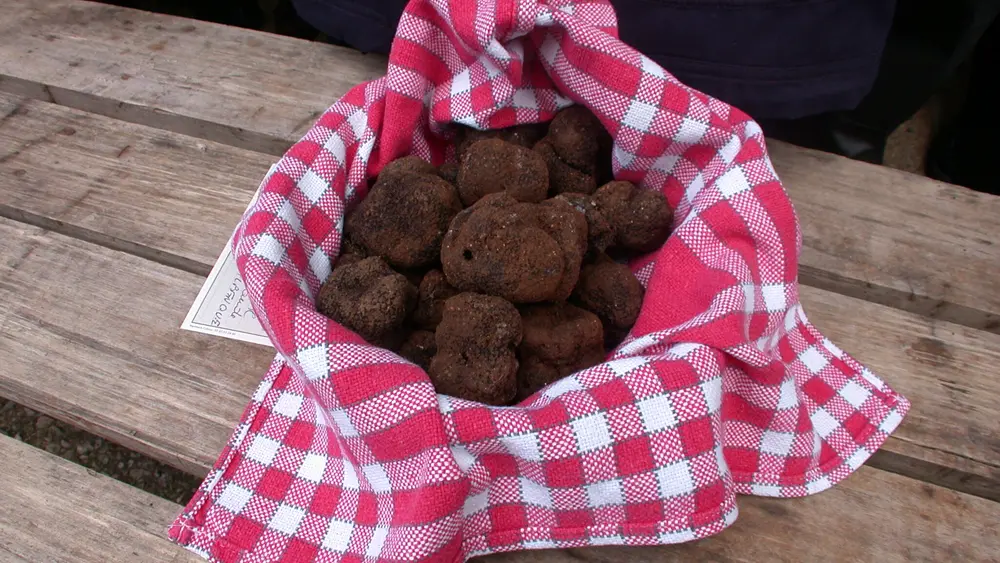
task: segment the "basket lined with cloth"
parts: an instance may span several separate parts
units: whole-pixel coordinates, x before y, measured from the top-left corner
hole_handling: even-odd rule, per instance
[[[234,254],[256,314],[279,352],[215,466],[169,532],[172,539],[212,561],[462,561],[488,552],[613,544],[644,545],[685,542],[719,533],[737,518],[736,494],[795,498],[828,489],[860,466],[900,423],[910,403],[813,328],[799,303],[797,273],[801,237],[794,210],[768,158],[761,128],[744,113],[679,83],[665,70],[618,39],[613,8],[607,1],[505,0],[483,3],[411,0],[398,27],[386,76],[357,86],[330,107],[264,178],[259,195],[235,231]],[[369,179],[395,158],[413,153],[437,165],[454,158],[448,143],[455,123],[486,130],[544,121],[573,103],[589,107],[613,137],[614,177],[663,193],[675,210],[674,231],[662,248],[629,263],[647,291],[640,316],[624,342],[603,363],[553,383],[515,407],[492,407],[436,393],[425,371],[392,352],[375,346],[316,311],[314,298],[340,252],[344,214],[366,194]]]

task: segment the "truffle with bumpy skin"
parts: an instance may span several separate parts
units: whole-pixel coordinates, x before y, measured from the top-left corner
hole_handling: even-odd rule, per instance
[[[436,333],[437,352],[431,360],[428,373],[436,390],[440,393],[492,405],[508,404],[516,396],[518,364],[515,351],[522,338],[520,315],[511,303],[501,298],[473,293],[463,293],[446,300],[441,322]]]
[[[458,167],[458,163],[446,163],[441,165],[438,171],[439,176],[453,185],[457,185]]]
[[[384,346],[393,340],[416,303],[417,289],[403,276],[393,271],[385,261],[378,257],[371,257],[337,267],[321,287],[317,299],[317,310],[358,334],[371,343]]]
[[[550,124],[548,133],[545,138],[551,145],[558,156],[562,161],[579,171],[592,175],[596,172],[598,158],[602,148],[602,139],[607,133],[600,121],[584,106],[572,106],[561,111],[555,116]]]
[[[550,200],[540,204],[520,203],[503,193],[488,196],[457,215],[443,241],[441,256],[444,273],[449,283],[460,290],[499,296],[516,303],[525,303],[566,299],[576,283],[586,246],[586,219],[566,201]]]
[[[467,148],[478,141],[493,138],[503,140],[510,143],[528,148],[533,147],[537,141],[546,134],[547,124],[526,124],[501,129],[485,130],[478,130],[463,126],[458,127],[455,138],[455,150],[456,157],[460,162]]]
[[[558,156],[548,139],[543,139],[534,146],[533,150],[542,156],[546,163],[549,177],[550,194],[574,193],[591,194],[597,189],[597,182],[594,175],[578,170],[565,162]]]
[[[583,265],[579,281],[572,296],[581,306],[597,315],[613,329],[630,329],[635,322],[641,309],[644,293],[644,288],[628,266],[615,262],[606,255],[600,255],[594,263]]]
[[[660,247],[668,238],[673,217],[672,211],[664,195],[658,191],[642,189],[627,181],[613,181],[601,187],[594,193],[592,200],[595,206],[608,221],[615,233],[615,247],[638,252],[649,252]]]
[[[425,370],[429,368],[430,362],[436,351],[436,347],[435,332],[424,330],[417,330],[410,334],[402,344],[399,349],[399,355],[411,361]]]
[[[469,206],[488,194],[503,192],[521,202],[540,202],[546,198],[549,187],[548,171],[543,157],[527,148],[497,139],[485,139],[472,144],[466,151],[460,164],[457,179],[457,185],[460,198],[466,206]]]
[[[524,306],[521,311],[523,337],[518,349],[519,369],[518,373],[519,399],[524,399],[543,387],[573,373],[601,363],[605,357],[602,321],[591,312],[566,303]]]
[[[459,292],[449,284],[441,270],[433,269],[428,272],[419,283],[418,294],[418,303],[412,319],[414,324],[418,327],[433,330],[440,323],[445,301]]]
[[[397,159],[390,162],[383,167],[379,175],[380,177],[386,175],[390,176],[405,173],[411,173],[435,175],[438,173],[434,166],[419,157],[413,155],[409,155]]]
[[[588,239],[589,246],[588,251],[588,257],[595,257],[609,248],[615,242],[615,234],[609,223],[602,213],[598,210],[591,197],[583,194],[568,193],[560,195],[553,199],[565,200],[579,212],[583,214],[587,223]]]
[[[452,219],[462,208],[453,186],[436,175],[403,172],[381,174],[367,196],[345,220],[345,231],[352,240],[364,248],[367,253],[383,257],[393,266],[399,268],[421,268],[435,263],[439,255],[441,241]]]

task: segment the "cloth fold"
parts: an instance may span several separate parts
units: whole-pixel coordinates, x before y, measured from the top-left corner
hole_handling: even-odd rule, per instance
[[[618,39],[614,11],[608,2],[505,0],[479,3],[411,0],[400,22],[386,76],[355,87],[332,106],[261,182],[260,197],[239,223],[233,251],[254,309],[279,353],[214,468],[169,532],[172,539],[212,561],[463,561],[476,555],[522,549],[616,544],[641,545],[686,542],[720,532],[737,518],[736,494],[790,497],[816,493],[836,484],[863,463],[899,424],[910,403],[813,328],[798,301],[797,271],[801,238],[794,210],[768,158],[762,131],[745,113],[679,83],[671,74]],[[642,311],[631,333],[605,362],[554,383],[515,407],[493,407],[437,394],[423,370],[393,353],[373,346],[315,310],[314,298],[340,250],[344,213],[366,194],[368,180],[394,158],[413,153],[438,164],[454,157],[447,145],[453,122],[488,129],[545,121],[572,103],[588,106],[614,137],[613,166],[617,178],[663,192],[676,210],[674,232],[661,249],[629,264],[647,289]]]

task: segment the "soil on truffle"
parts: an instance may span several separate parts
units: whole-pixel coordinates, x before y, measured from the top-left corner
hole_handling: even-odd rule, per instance
[[[574,193],[591,194],[597,189],[597,181],[594,175],[578,170],[561,159],[555,151],[549,139],[543,139],[534,146],[533,150],[542,156],[547,165],[549,180],[550,194]]]
[[[450,163],[446,163],[441,165],[438,171],[439,176],[447,181],[454,186],[456,186],[459,167],[457,163],[452,162]]]
[[[407,359],[425,370],[429,369],[431,359],[435,354],[437,349],[435,333],[427,330],[417,330],[410,334],[399,348],[398,354]]]
[[[521,318],[514,306],[502,298],[466,292],[446,300],[441,322],[436,332],[437,351],[430,363],[428,374],[439,393],[493,405],[506,405],[516,396],[518,364],[515,351],[522,338]]]
[[[419,283],[417,305],[412,318],[414,325],[423,329],[434,330],[441,321],[445,301],[459,292],[448,283],[442,271],[434,269],[428,272]]]
[[[615,234],[610,224],[594,203],[592,197],[582,194],[572,193],[560,194],[556,199],[567,201],[574,209],[583,214],[587,224],[588,240],[588,250],[586,258],[594,258],[601,253],[605,252],[615,241]]]
[[[345,229],[350,238],[369,253],[383,257],[393,266],[401,268],[418,268],[432,265],[438,260],[441,241],[452,219],[462,208],[454,187],[438,176],[403,172],[396,174],[382,174],[367,196],[346,219]]]
[[[610,224],[615,233],[615,246],[635,252],[649,252],[660,247],[669,236],[673,214],[669,205],[662,193],[652,190],[642,189],[627,181],[613,181],[599,188],[593,195],[593,203]]]
[[[395,176],[405,173],[410,173],[436,175],[438,172],[433,165],[414,155],[409,155],[394,160],[385,165],[380,172],[379,177],[386,176]]]
[[[602,255],[593,263],[585,265],[582,269],[579,282],[573,294],[574,300],[586,309],[594,313],[614,329],[629,329],[635,322],[640,312],[644,295],[644,289],[639,281],[627,266],[616,262],[606,255]]]
[[[547,123],[520,125],[502,129],[494,129],[484,131],[461,126],[456,130],[455,142],[456,158],[460,162],[469,146],[480,140],[495,138],[504,140],[510,143],[528,148],[532,148],[546,133],[548,125]]]
[[[444,272],[449,283],[458,289],[499,296],[516,303],[525,303],[566,299],[576,282],[586,245],[586,219],[564,201],[552,200],[539,205],[519,203],[505,193],[489,195],[457,215],[443,241],[441,257]]]
[[[336,268],[321,288],[317,297],[317,308],[320,312],[357,333],[370,343],[387,347],[392,347],[405,320],[416,304],[417,290],[404,276],[392,270],[384,260],[378,257],[370,257],[365,259]]]
[[[485,139],[472,144],[466,151],[459,167],[457,185],[460,198],[467,207],[487,195],[504,192],[521,202],[540,202],[546,198],[549,187],[548,170],[545,162],[541,155],[527,148],[498,139]]]
[[[604,333],[601,320],[593,313],[567,303],[555,303],[521,307],[523,338],[518,350],[519,367],[518,378],[519,387],[518,399],[523,400],[543,387],[573,373],[601,363],[605,357],[604,342]]]
[[[606,132],[599,120],[584,106],[572,106],[556,114],[552,121],[545,139],[550,143],[556,153],[562,161],[579,171],[592,175],[596,172],[597,161],[601,146],[601,138]]]

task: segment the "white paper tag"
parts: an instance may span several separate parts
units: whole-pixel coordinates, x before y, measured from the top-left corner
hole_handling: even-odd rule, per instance
[[[182,329],[225,337],[242,341],[271,346],[271,341],[257,319],[245,289],[245,285],[239,274],[232,252],[233,233],[218,258],[181,326]],[[260,186],[264,186],[277,166],[273,164]],[[260,187],[247,206],[248,210],[256,201],[260,193]]]

